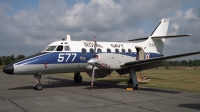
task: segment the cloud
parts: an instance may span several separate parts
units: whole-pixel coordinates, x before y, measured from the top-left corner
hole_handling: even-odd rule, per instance
[[[165,49],[165,53],[168,54],[173,53],[175,54],[180,51],[184,53],[185,52],[199,51],[200,47],[200,32],[197,30],[200,29],[200,19],[197,15],[196,11],[193,11],[198,9],[193,8],[189,8],[189,9],[184,11],[178,10],[175,13],[171,18],[170,16],[171,21],[176,23],[171,24],[171,26],[169,26],[173,29],[170,29],[170,32],[173,34],[193,34],[196,36],[193,36],[185,38],[170,39],[168,42],[168,44]],[[200,59],[198,55],[196,56],[185,58],[188,59],[195,58]]]
[[[198,12],[200,9],[198,4],[196,7],[186,6],[192,1],[186,0],[178,0],[174,2],[170,0],[166,1],[147,0],[131,0],[133,1],[125,0],[91,0],[87,2],[81,1],[77,1],[72,3],[64,0],[54,1],[56,0],[43,0],[39,2],[38,7],[30,7],[27,9],[15,10],[8,2],[0,3],[0,48],[0,55],[20,54],[24,54],[27,56],[43,50],[48,43],[65,38],[67,33],[71,35],[72,40],[92,40],[96,36],[99,41],[126,41],[135,38],[149,36],[153,30],[162,18],[170,18],[169,34],[183,34],[192,33],[197,36],[194,38],[182,38],[173,40],[173,39],[167,41],[164,53],[169,55],[179,53],[181,52],[194,51],[199,49],[198,45],[200,44],[197,37],[200,36],[198,29],[200,25],[199,21],[200,17]],[[180,44],[187,45],[183,48]],[[170,50],[174,48],[174,51]]]

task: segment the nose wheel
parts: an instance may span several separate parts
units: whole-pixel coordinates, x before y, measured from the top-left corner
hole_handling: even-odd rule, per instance
[[[37,83],[39,84],[34,84],[33,87],[34,90],[42,90],[43,88],[41,83]]]
[[[34,76],[36,80],[34,81],[37,82],[33,85],[33,89],[36,90],[42,90],[43,88],[41,82],[40,84],[41,78],[41,73],[37,74],[34,75]]]

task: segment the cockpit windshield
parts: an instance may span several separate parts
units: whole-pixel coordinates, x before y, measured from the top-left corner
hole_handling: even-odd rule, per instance
[[[57,46],[51,46],[45,51],[54,51],[56,47]]]
[[[66,45],[62,46],[64,45],[57,45],[59,46],[53,45],[49,46],[48,46],[43,50],[46,51],[71,51],[70,46]]]

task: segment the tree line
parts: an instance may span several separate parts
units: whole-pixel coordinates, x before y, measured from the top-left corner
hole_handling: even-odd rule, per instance
[[[19,60],[23,58],[25,58],[25,56],[23,55],[19,55],[16,57],[13,55],[9,56],[0,56],[0,65],[7,65],[15,61]]]
[[[200,60],[194,59],[196,60],[182,60],[178,61],[180,60],[172,61],[164,61],[163,60],[162,65],[167,68],[173,66],[171,67],[179,66],[192,67],[196,66],[200,66]]]

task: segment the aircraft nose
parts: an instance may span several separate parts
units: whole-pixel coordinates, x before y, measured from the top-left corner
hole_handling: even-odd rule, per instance
[[[10,64],[6,66],[3,70],[4,73],[9,74],[13,74],[14,70],[14,68],[13,64]]]

